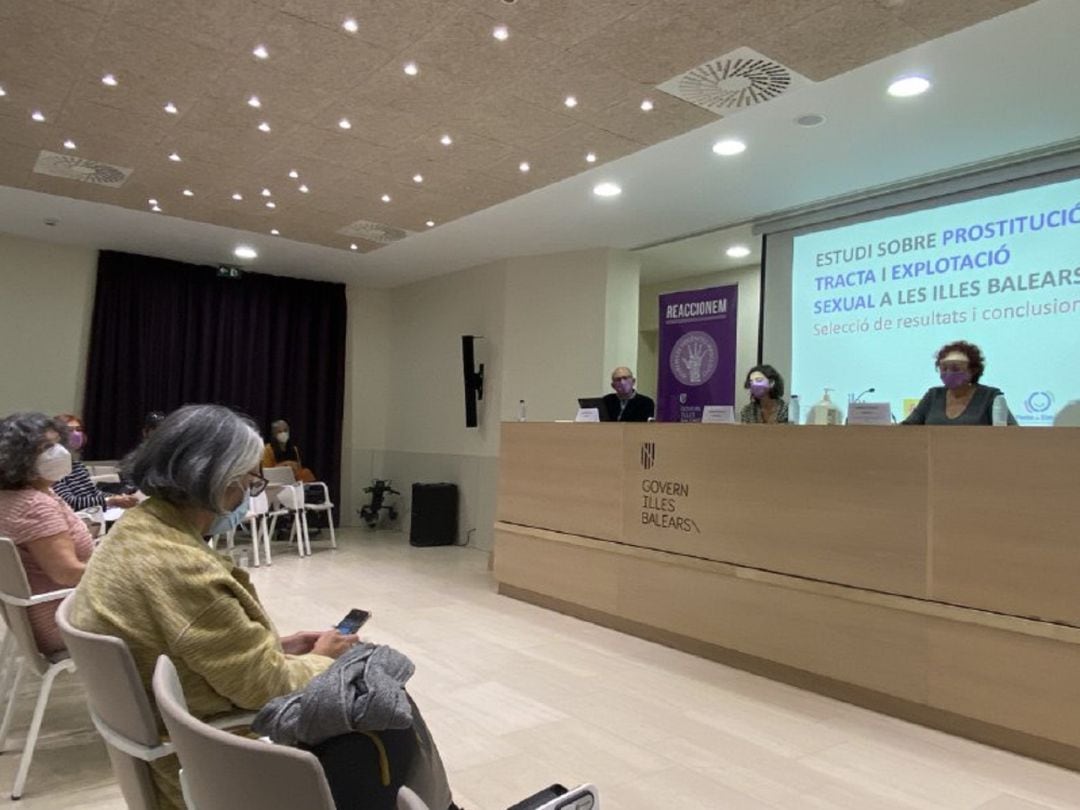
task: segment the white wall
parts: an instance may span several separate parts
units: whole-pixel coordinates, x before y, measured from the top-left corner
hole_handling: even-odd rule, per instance
[[[642,287],[640,291],[639,352],[637,375],[639,389],[651,396],[655,395],[657,383],[658,355],[659,296],[665,293],[734,284],[738,285],[736,356],[736,402],[740,401],[741,374],[757,363],[757,350],[760,315],[760,268],[754,265],[675,279]]]
[[[58,246],[0,234],[0,398],[0,416],[19,410],[38,410],[51,414],[81,411],[98,251],[90,248]]]

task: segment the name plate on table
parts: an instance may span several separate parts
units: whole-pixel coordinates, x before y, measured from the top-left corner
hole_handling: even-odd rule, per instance
[[[574,421],[581,423],[596,423],[600,422],[599,408],[579,408]]]
[[[854,425],[890,425],[892,421],[891,408],[889,402],[857,402],[848,404],[847,417],[847,424]]]
[[[735,419],[734,406],[728,405],[703,405],[701,423],[712,423],[735,424]]]

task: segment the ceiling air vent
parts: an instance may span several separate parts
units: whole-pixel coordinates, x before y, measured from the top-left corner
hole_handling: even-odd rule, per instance
[[[730,115],[773,99],[797,87],[810,84],[810,80],[779,63],[747,47],[743,47],[692,69],[657,86],[663,92],[720,115]]]
[[[408,237],[411,232],[384,224],[365,220],[359,220],[340,229],[338,233],[343,235],[355,237],[384,245],[390,244]]]
[[[122,186],[133,170],[71,155],[56,153],[42,149],[34,167],[36,173],[99,185],[118,187]]]

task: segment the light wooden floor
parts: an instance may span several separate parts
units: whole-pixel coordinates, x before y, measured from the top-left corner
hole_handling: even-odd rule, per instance
[[[337,553],[320,549],[306,561],[279,550],[274,567],[252,571],[256,586],[282,632],[328,626],[353,606],[374,611],[365,636],[405,651],[418,665],[411,687],[439,742],[458,801],[469,810],[500,810],[548,783],[592,781],[600,787],[604,810],[787,808],[1042,810],[1046,808],[1080,808],[1080,775],[865,711],[495,595],[485,555],[465,548],[413,549],[398,535],[343,531]],[[28,810],[48,808],[123,808],[102,746],[93,733],[74,678],[61,677],[23,798],[16,806],[7,800],[17,757],[9,751],[0,758],[0,803]],[[33,697],[26,688],[9,749],[21,742]]]

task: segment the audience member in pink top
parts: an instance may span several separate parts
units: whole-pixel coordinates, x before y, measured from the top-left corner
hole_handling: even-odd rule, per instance
[[[71,472],[71,455],[67,448],[67,426],[41,413],[17,413],[0,420],[0,535],[10,538],[18,548],[32,593],[37,594],[73,587],[80,581],[93,548],[93,541],[86,527],[75,515],[71,508],[52,492],[51,485]],[[39,649],[47,654],[62,650],[64,646],[55,623],[54,615],[59,603],[55,601],[29,607],[29,615]]]

